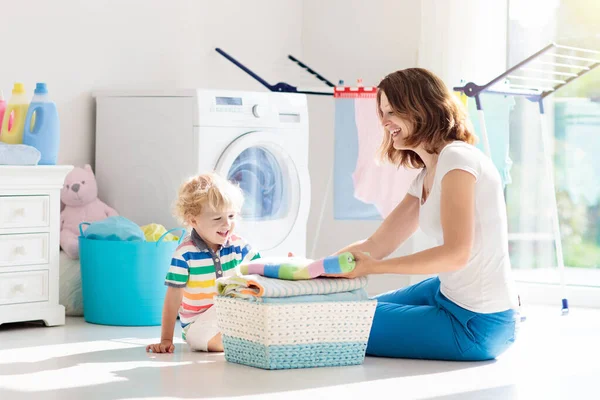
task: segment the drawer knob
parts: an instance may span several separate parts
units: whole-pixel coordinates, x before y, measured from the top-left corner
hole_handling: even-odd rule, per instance
[[[25,285],[24,283],[20,283],[15,285],[14,285],[12,289],[12,292],[15,293],[15,294],[20,292],[21,293],[25,292]]]
[[[25,246],[24,246],[20,245],[22,246],[17,246],[14,251],[16,253],[14,254],[24,255],[26,254],[26,250]]]
[[[18,216],[24,216],[25,212],[25,208],[22,207],[14,210],[14,214]]]

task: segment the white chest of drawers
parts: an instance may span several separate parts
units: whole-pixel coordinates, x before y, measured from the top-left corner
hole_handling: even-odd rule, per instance
[[[41,320],[48,326],[65,324],[65,308],[58,304],[59,272],[60,220],[60,192],[66,176],[73,166],[0,166],[0,324],[12,322]]]

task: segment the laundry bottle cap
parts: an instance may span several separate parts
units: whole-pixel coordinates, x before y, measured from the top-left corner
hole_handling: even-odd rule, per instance
[[[41,83],[36,83],[36,87],[34,93],[37,94],[47,94],[48,92],[46,83],[40,82]]]
[[[12,94],[23,94],[25,93],[25,89],[23,83],[15,83],[12,92]]]

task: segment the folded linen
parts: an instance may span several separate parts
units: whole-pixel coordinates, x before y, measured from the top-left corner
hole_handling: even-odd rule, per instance
[[[285,297],[313,295],[321,295],[335,293],[349,292],[366,287],[368,280],[366,276],[348,279],[346,278],[318,278],[307,280],[292,281],[270,278],[254,274],[254,275],[233,276],[216,279],[218,295],[224,296],[251,299],[258,297],[280,298]]]
[[[33,165],[37,165],[41,158],[41,154],[39,150],[31,146],[22,144],[8,144],[0,142],[0,165],[19,165],[24,166]]]
[[[331,302],[354,301],[364,301],[369,299],[367,292],[364,288],[358,289],[346,292],[324,294],[320,295],[305,295],[285,297],[253,297],[254,301],[261,303],[288,303],[319,302]]]

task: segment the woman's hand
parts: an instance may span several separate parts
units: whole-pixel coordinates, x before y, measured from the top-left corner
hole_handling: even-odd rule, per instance
[[[378,261],[369,255],[365,253],[359,252],[352,253],[355,260],[355,268],[351,271],[347,273],[341,274],[325,274],[321,276],[328,277],[355,278],[371,274],[375,271],[376,264],[380,261]]]

